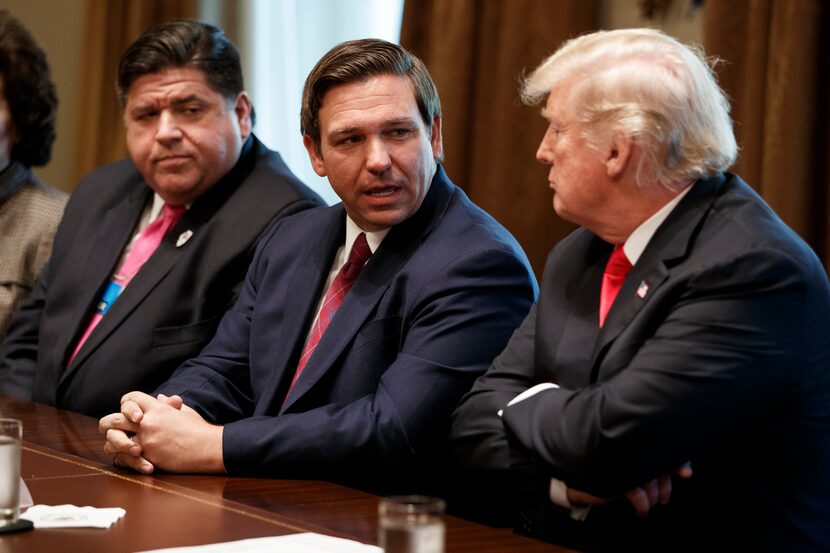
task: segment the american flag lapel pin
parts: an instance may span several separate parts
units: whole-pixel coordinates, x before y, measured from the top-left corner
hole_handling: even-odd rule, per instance
[[[648,284],[644,281],[641,281],[638,288],[636,292],[637,296],[641,299],[645,298],[648,292],[649,288]]]

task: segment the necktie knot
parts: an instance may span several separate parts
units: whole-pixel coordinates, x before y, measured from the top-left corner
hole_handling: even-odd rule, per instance
[[[625,254],[623,247],[620,245],[616,245],[608,260],[604,273],[616,277],[625,277],[632,267],[630,262]]]
[[[350,287],[359,274],[372,253],[367,241],[365,233],[360,233],[355,240],[352,246],[350,253],[346,262],[341,269],[340,273],[345,284]]]
[[[163,206],[163,212],[162,217],[164,218],[171,219],[177,222],[186,211],[186,207],[182,205],[175,206],[165,203]]]

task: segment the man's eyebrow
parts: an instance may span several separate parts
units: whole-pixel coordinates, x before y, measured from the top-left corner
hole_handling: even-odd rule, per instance
[[[157,100],[150,100],[145,102],[137,104],[128,109],[128,113],[139,113],[159,109],[164,103]],[[196,94],[191,94],[180,98],[175,98],[170,103],[172,106],[177,107],[193,102],[202,102],[203,98]]]
[[[333,137],[347,135],[351,134],[359,130],[359,127],[355,126],[347,127],[338,129],[334,129],[327,134]]]
[[[403,117],[401,118],[396,118],[385,121],[382,125],[384,127],[391,127],[403,125],[408,126],[415,126],[415,119],[410,117]],[[344,127],[336,129],[332,129],[328,134],[329,137],[335,137],[349,135],[360,131],[362,127],[354,125],[348,127]]]
[[[547,120],[549,123],[560,126],[564,125],[563,121],[553,113],[549,110],[544,107],[541,110],[541,114],[543,118]]]
[[[389,120],[385,122],[385,126],[408,125],[414,125],[415,123],[413,119],[414,118],[407,117],[403,118],[398,118]]]
[[[153,102],[148,102],[140,104],[131,106],[127,109],[127,113],[131,115],[139,114],[151,111],[157,109],[157,104]]]
[[[176,98],[172,100],[171,105],[178,106],[189,103],[202,101],[201,97],[195,94],[193,94],[180,98]]]

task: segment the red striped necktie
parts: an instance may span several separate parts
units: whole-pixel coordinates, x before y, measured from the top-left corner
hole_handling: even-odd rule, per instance
[[[372,253],[367,242],[365,233],[360,233],[352,246],[347,262],[343,265],[325,296],[320,312],[313,326],[304,348],[294,376],[289,389],[290,392],[317,346],[329,324]]]

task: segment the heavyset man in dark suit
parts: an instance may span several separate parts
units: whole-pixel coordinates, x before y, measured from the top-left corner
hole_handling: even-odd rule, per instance
[[[454,406],[504,345],[533,302],[537,288],[524,253],[509,233],[450,182],[439,163],[442,153],[440,100],[423,62],[396,45],[371,39],[342,43],[323,57],[306,80],[301,120],[305,145],[316,173],[327,177],[343,204],[308,211],[279,223],[260,244],[237,304],[224,317],[215,337],[197,358],[186,362],[159,390],[159,399],[139,393],[125,395],[120,412],[103,418],[100,424],[116,462],[147,473],[157,468],[174,471],[248,473],[333,479],[375,490],[422,490],[420,476],[432,477],[431,466],[441,455]],[[341,286],[340,268],[360,241],[367,261],[334,315],[329,306],[331,290]]]
[[[522,94],[531,104],[546,99],[542,114],[550,122],[536,157],[551,166],[548,183],[554,191],[553,208],[560,216],[583,226],[554,248],[545,267],[539,299],[504,351],[464,399],[455,414],[452,439],[458,461],[489,478],[489,489],[518,490],[525,508],[522,530],[584,550],[642,550],[827,551],[830,547],[830,319],[830,288],[824,269],[812,252],[739,177],[725,172],[737,155],[726,101],[702,55],[655,30],[599,32],[569,41],[526,80]],[[614,268],[604,266],[624,251],[631,272],[614,277]],[[693,473],[673,483],[668,476],[689,460]],[[613,279],[623,283],[613,301]]]
[[[120,397],[129,390],[154,390],[185,360],[196,355],[213,335],[221,317],[234,302],[259,239],[275,220],[321,203],[320,199],[293,176],[278,154],[267,149],[252,135],[253,109],[243,86],[238,51],[218,28],[192,21],[176,21],[147,30],[124,54],[119,67],[118,90],[123,108],[130,158],[101,168],[84,178],[71,198],[55,239],[54,251],[27,304],[19,311],[0,350],[0,392],[27,397],[98,417],[117,408]],[[118,274],[142,232],[166,205],[188,208],[131,281]]]

